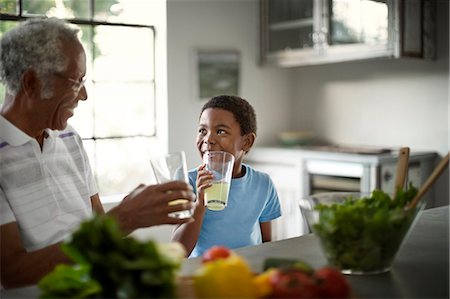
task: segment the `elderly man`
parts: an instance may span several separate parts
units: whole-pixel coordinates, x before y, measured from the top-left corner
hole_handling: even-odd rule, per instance
[[[34,284],[59,263],[69,262],[60,249],[58,244],[75,229],[79,223],[97,213],[104,213],[97,191],[89,163],[79,135],[67,122],[79,102],[87,99],[87,92],[84,86],[86,69],[86,55],[75,30],[59,19],[36,19],[27,21],[3,35],[0,48],[0,75],[6,87],[4,103],[0,109],[0,203],[1,285],[6,288]],[[114,216],[125,233],[129,233],[136,229],[161,224],[180,224],[194,220],[169,218],[168,213],[191,208],[195,197],[190,186],[182,181],[150,186],[140,185],[109,213]],[[170,206],[167,202],[180,198],[188,199],[190,203]]]

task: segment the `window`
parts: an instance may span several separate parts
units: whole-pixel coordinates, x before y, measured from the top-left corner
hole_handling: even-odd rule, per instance
[[[41,16],[57,17],[66,19],[80,28],[81,39],[87,53],[87,84],[88,100],[80,102],[74,116],[68,121],[81,135],[94,172],[102,199],[112,195],[128,193],[140,183],[148,183],[151,177],[150,158],[167,150],[166,139],[167,129],[165,112],[160,109],[167,105],[163,102],[166,85],[165,79],[158,75],[161,68],[165,66],[165,47],[164,27],[156,39],[155,31],[165,24],[165,1],[107,0],[44,0],[40,1],[26,0],[0,0],[0,35],[23,19]],[[4,86],[0,83],[0,105],[3,100]]]

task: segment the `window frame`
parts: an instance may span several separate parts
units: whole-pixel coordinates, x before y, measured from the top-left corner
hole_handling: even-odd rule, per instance
[[[69,23],[80,26],[88,26],[93,29],[96,26],[117,26],[129,28],[144,28],[152,30],[153,34],[153,69],[152,87],[153,105],[153,113],[154,127],[151,134],[123,135],[100,137],[93,132],[92,137],[82,137],[83,141],[91,141],[95,144],[99,140],[103,140],[126,139],[139,137],[148,138],[158,145],[158,149],[154,150],[159,154],[166,153],[168,148],[167,100],[162,100],[167,97],[167,78],[161,78],[166,74],[167,70],[159,70],[160,75],[158,75],[158,69],[160,69],[166,60],[166,49],[159,47],[157,43],[164,44],[166,39],[165,35],[157,34],[155,25],[94,20],[94,0],[90,0],[90,15],[88,19],[82,18],[61,18]],[[17,14],[4,13],[0,13],[0,21],[11,21],[20,22],[29,19],[46,16],[44,15],[23,15],[23,0],[17,0],[18,10]],[[103,203],[118,202],[129,190],[123,190],[123,193],[110,195],[105,195],[101,196]],[[93,173],[98,184],[99,180],[96,168],[96,161],[91,161]],[[93,154],[96,159],[97,151],[96,149]],[[165,27],[161,31],[166,32]],[[102,193],[99,187],[98,192]],[[96,61],[93,56],[92,61]],[[92,39],[88,42],[93,43]]]

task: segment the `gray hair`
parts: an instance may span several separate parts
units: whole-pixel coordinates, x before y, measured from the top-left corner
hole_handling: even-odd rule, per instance
[[[65,21],[54,18],[42,18],[37,19],[30,19],[22,23],[4,34],[0,42],[0,78],[5,83],[7,91],[16,96],[21,88],[21,79],[25,71],[31,69],[35,71],[43,84],[42,97],[50,97],[52,92],[49,85],[49,81],[45,76],[57,72],[63,72],[66,68],[68,63],[67,59],[62,50],[61,43],[65,40],[79,41],[77,36],[79,29],[71,28]]]

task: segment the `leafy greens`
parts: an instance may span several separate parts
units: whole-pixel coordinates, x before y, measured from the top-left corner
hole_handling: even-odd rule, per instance
[[[114,218],[104,215],[96,215],[95,217],[81,224],[80,228],[73,234],[70,240],[62,244],[62,251],[76,263],[72,265],[60,265],[40,281],[38,285],[42,292],[40,298],[169,298],[175,297],[175,279],[176,271],[181,266],[179,261],[161,253],[158,245],[153,241],[142,242],[133,238],[123,236]]]
[[[418,209],[410,210],[405,209],[407,203],[413,199],[417,192],[416,188],[410,185],[407,191],[398,189],[393,200],[388,194],[376,189],[369,197],[358,198],[348,197],[341,202],[329,205],[319,204],[315,207],[319,212],[319,221],[313,225],[313,229],[320,240],[328,261],[341,269],[349,269],[353,272],[373,272],[382,271],[389,268],[393,259],[414,219]]]

